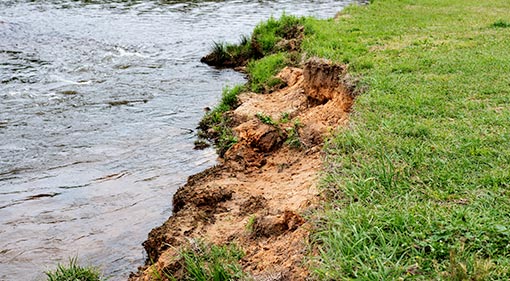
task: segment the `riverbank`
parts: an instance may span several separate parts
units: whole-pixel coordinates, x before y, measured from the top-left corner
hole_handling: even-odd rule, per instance
[[[342,86],[341,75],[345,75],[343,66],[312,58],[302,68],[285,67],[277,76],[286,86],[269,94],[244,93],[239,96],[240,104],[236,109],[223,113],[229,116],[236,140],[224,153],[220,164],[188,179],[188,183],[175,194],[173,202],[174,208],[172,217],[162,226],[153,230],[144,244],[150,260],[156,261],[139,275],[132,276],[132,280],[147,280],[150,276],[167,274],[179,279],[184,279],[189,269],[182,252],[203,241],[208,244],[223,245],[235,245],[245,253],[238,262],[244,272],[255,278],[262,279],[278,276],[292,280],[306,279],[310,273],[303,262],[309,247],[306,242],[311,226],[304,217],[317,206],[319,195],[316,184],[321,162],[322,137],[328,130],[346,123],[353,98],[349,90]],[[212,274],[205,269],[205,275]]]
[[[507,279],[509,274],[510,260],[508,228],[510,167],[509,127],[510,55],[507,49],[510,20],[506,12],[510,7],[506,1],[440,1],[424,0],[411,3],[400,1],[377,1],[367,6],[350,7],[332,20],[305,19],[303,23],[304,36],[297,55],[272,54],[262,59],[271,62],[282,56],[300,58],[302,69],[288,68],[280,76],[286,86],[268,95],[248,94],[240,97],[243,104],[232,112],[242,113],[243,106],[254,105],[246,112],[252,116],[243,120],[249,123],[234,130],[237,138],[225,152],[225,161],[219,166],[191,178],[176,196],[174,216],[161,227],[153,230],[146,245],[152,263],[138,279],[182,272],[188,262],[181,245],[204,252],[187,238],[203,237],[209,243],[236,244],[246,251],[237,260],[239,267],[253,276],[273,280],[301,280],[307,277],[332,280],[351,278],[387,280],[410,277],[429,279]],[[327,144],[321,187],[324,200],[317,200],[319,192],[314,177],[320,169],[320,140],[303,151],[284,146],[263,151],[281,141],[275,124],[282,124],[278,110],[274,116],[266,107],[270,100],[287,106],[300,98],[291,94],[295,84],[297,91],[314,101],[308,116],[321,116],[317,108],[341,108],[344,115],[325,127],[349,126],[338,130]],[[317,77],[328,77],[337,82],[331,89],[352,89],[336,92],[346,107],[335,106],[334,99],[315,96],[306,83],[328,84]],[[352,109],[353,89],[345,86],[346,69],[350,75],[360,79],[354,89],[360,93]],[[310,71],[320,64],[339,71]],[[299,110],[295,117],[306,121],[307,112]],[[318,75],[299,78],[299,72]],[[259,142],[266,135],[272,144]],[[322,124],[324,120],[311,120],[311,124]],[[310,57],[326,58],[331,61],[317,60]],[[242,211],[242,206],[249,206],[246,213]]]

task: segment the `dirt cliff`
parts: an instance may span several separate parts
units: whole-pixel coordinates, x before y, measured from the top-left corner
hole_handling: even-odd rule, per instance
[[[173,199],[173,214],[163,225],[152,230],[144,244],[150,262],[137,273],[131,275],[130,280],[153,280],[155,271],[172,273],[178,279],[182,266],[179,256],[180,250],[197,238],[219,245],[234,242],[244,250],[245,254],[241,261],[242,268],[256,280],[306,280],[308,273],[305,262],[310,225],[306,220],[306,213],[315,207],[320,196],[316,186],[318,174],[321,168],[321,150],[323,137],[336,127],[345,125],[354,99],[345,66],[318,59],[311,59],[300,68],[285,68],[277,76],[287,84],[284,88],[268,94],[243,93],[240,97],[241,105],[230,113],[234,122],[234,129],[238,142],[228,150],[216,166],[189,178],[187,183],[177,191]]]

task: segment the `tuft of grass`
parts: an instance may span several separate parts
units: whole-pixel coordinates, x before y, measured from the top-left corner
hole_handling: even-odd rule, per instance
[[[499,21],[494,22],[491,26],[495,28],[508,28],[510,27],[510,23],[502,20],[497,20]]]
[[[294,49],[299,48],[304,30],[303,24],[306,18],[296,18],[298,17],[283,14],[278,20],[272,17],[268,20],[259,24],[254,30],[251,37],[242,35],[238,44],[232,44],[221,42],[213,42],[210,53],[201,59],[202,62],[221,67],[228,67],[243,66],[247,65],[250,61],[257,60],[266,56],[280,52],[282,48],[285,49],[285,44],[278,46],[278,43],[286,41],[283,40],[294,40],[292,45]]]
[[[255,57],[254,51],[253,51],[250,37],[246,36],[241,36],[239,44],[233,44],[222,42],[213,42],[210,53],[206,56],[201,59],[201,61],[212,65],[223,67],[232,67],[245,65],[251,59]]]
[[[279,42],[283,39],[289,39],[296,38],[305,19],[306,18],[300,18],[290,15],[283,14],[279,19],[271,17],[266,21],[257,25],[253,32],[252,38],[254,39],[255,45],[255,49],[263,56],[269,55],[275,52],[275,48],[278,42]]]
[[[195,245],[185,250],[181,253],[184,263],[184,275],[180,279],[185,280],[208,281],[219,281],[238,280],[247,276],[242,270],[242,268],[239,262],[244,255],[244,253],[239,247],[234,244],[220,246],[212,244],[208,244],[202,241],[196,241]]]
[[[238,107],[239,105],[238,95],[243,91],[244,87],[240,85],[231,88],[228,87],[224,88],[220,102],[214,109],[206,114],[199,123],[200,136],[211,139],[215,144],[219,155],[223,156],[226,151],[238,141],[234,134],[232,128],[232,120],[227,116],[227,112]]]
[[[254,92],[260,93],[267,92],[283,82],[279,79],[274,76],[285,67],[288,63],[287,59],[286,54],[282,53],[277,53],[265,57],[259,60],[251,61],[248,65],[249,81],[250,89]]]
[[[313,270],[318,280],[343,280],[347,279],[378,280],[414,279],[425,280],[506,280],[510,279],[510,157],[510,81],[508,77],[510,70],[510,38],[507,32],[488,26],[503,27],[507,24],[497,19],[508,17],[510,2],[505,0],[421,0],[411,1],[388,0],[376,1],[369,5],[348,7],[337,20],[307,19],[305,25],[309,31],[301,47],[306,54],[349,63],[351,74],[361,78],[359,86],[368,89],[356,99],[350,127],[337,132],[327,145],[324,176],[321,185],[333,195],[318,215],[313,241],[320,252]]]
[[[256,114],[256,116],[262,123],[273,126],[278,126],[278,123],[274,121],[271,117],[272,116],[267,115],[263,113],[260,112]]]
[[[246,231],[250,233],[254,232],[253,231],[253,228],[255,223],[257,219],[256,215],[251,215],[253,216],[250,216],[246,225],[245,226]]]
[[[77,280],[84,281],[98,281],[103,280],[101,277],[101,273],[98,269],[91,267],[83,267],[78,265],[77,258],[71,258],[68,265],[58,264],[56,269],[53,271],[49,271],[45,272],[48,281],[73,281]]]
[[[211,53],[219,60],[226,60],[230,58],[232,56],[228,53],[227,48],[227,44],[223,42],[219,42],[213,41],[211,49]]]
[[[289,128],[286,129],[287,134],[287,138],[284,143],[288,145],[292,148],[296,149],[300,149],[304,146],[300,139],[299,130],[300,127],[302,126],[299,120],[295,120],[293,126]]]

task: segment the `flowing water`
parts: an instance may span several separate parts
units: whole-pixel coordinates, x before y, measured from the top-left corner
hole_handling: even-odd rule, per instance
[[[331,17],[350,1],[319,0],[315,1],[148,1],[43,1],[1,0],[0,5],[0,280],[44,280],[44,271],[55,267],[57,262],[67,262],[68,257],[78,257],[81,263],[99,266],[111,280],[121,280],[143,263],[145,256],[141,245],[150,230],[164,221],[171,213],[171,197],[188,176],[214,165],[216,156],[212,149],[200,151],[193,150],[196,126],[206,106],[213,107],[225,86],[244,82],[242,75],[229,70],[216,70],[200,63],[199,58],[208,52],[213,40],[236,42],[241,34],[249,34],[256,24],[272,15],[278,16],[282,13]]]

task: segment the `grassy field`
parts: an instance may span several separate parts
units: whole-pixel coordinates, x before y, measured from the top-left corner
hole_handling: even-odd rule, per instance
[[[322,185],[330,196],[319,214],[313,240],[319,251],[312,269],[319,280],[393,280],[397,279],[510,280],[510,1],[506,0],[374,0],[370,5],[347,8],[336,19],[326,20],[305,19],[306,37],[302,47],[307,56],[317,56],[349,64],[350,73],[360,78],[360,85],[366,91],[357,97],[349,128],[341,129],[329,141]]]

